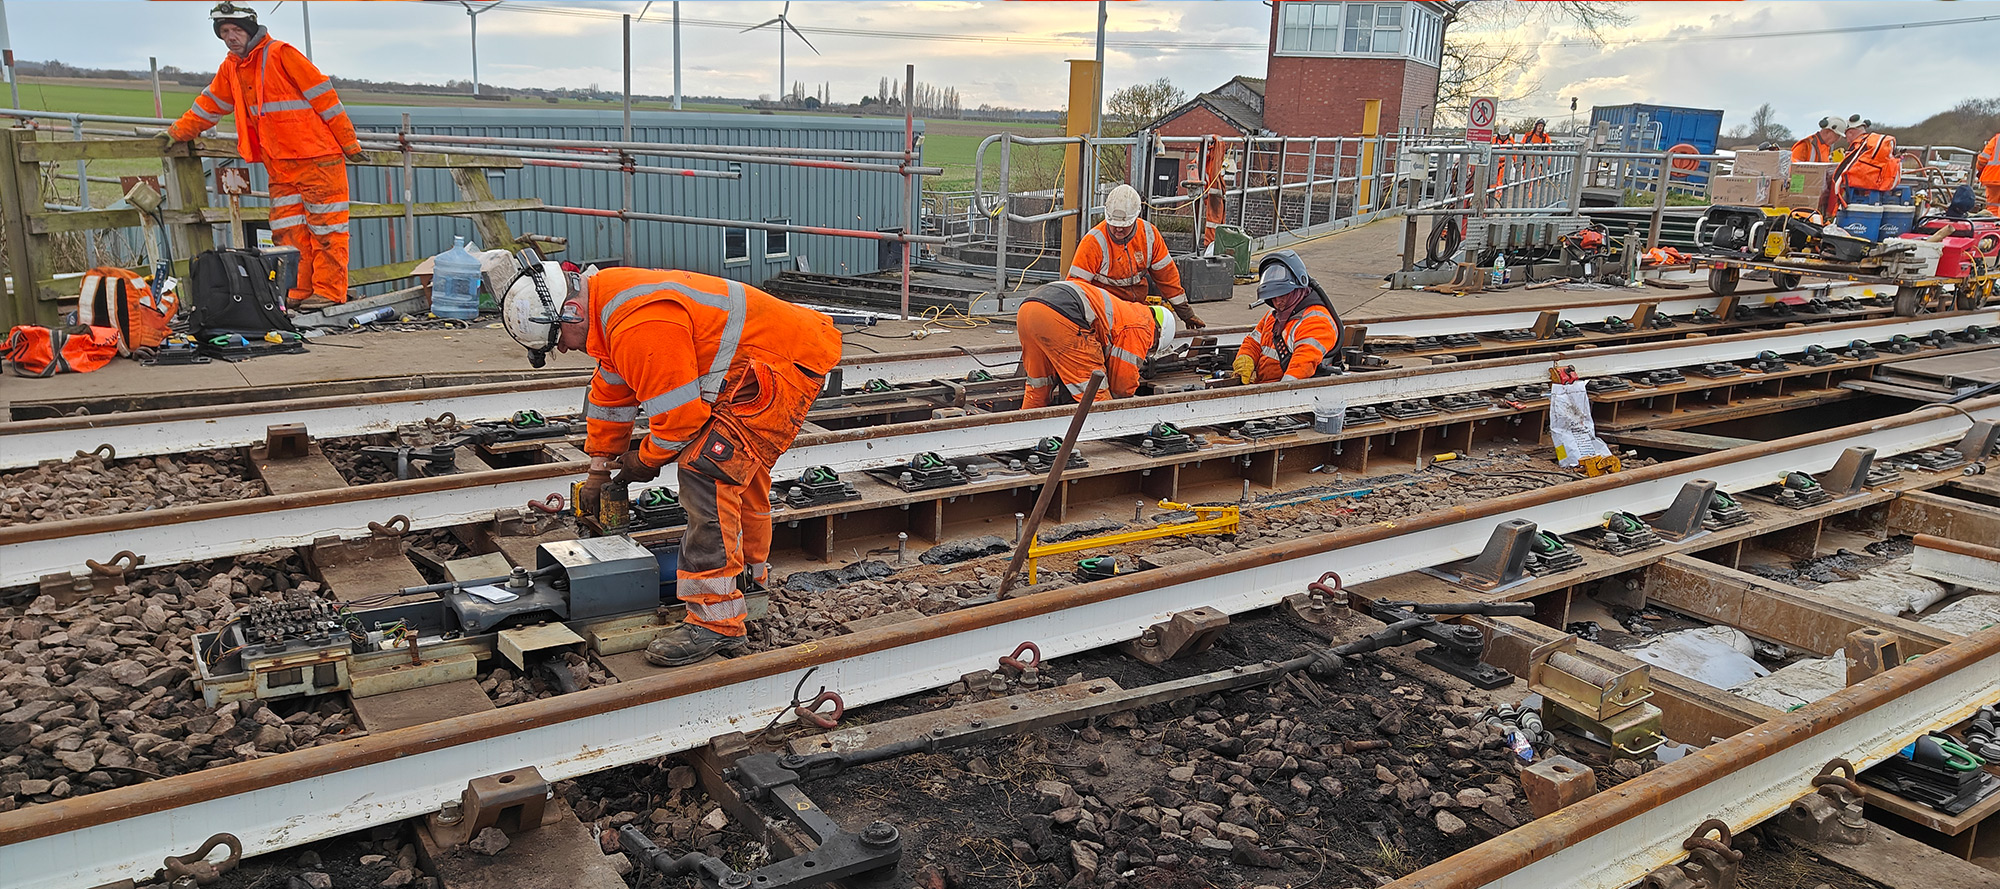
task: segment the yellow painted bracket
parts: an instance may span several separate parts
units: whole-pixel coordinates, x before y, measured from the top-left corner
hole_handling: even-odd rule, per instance
[[[1196,534],[1233,534],[1239,530],[1240,508],[1233,506],[1198,506],[1162,500],[1157,503],[1162,510],[1194,512],[1197,517],[1196,521],[1162,525],[1146,530],[1119,533],[1044,545],[1031,541],[1027,558],[1028,581],[1031,585],[1037,583],[1037,560],[1042,557],[1158,539]]]

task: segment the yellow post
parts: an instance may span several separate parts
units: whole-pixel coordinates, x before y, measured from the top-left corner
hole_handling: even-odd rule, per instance
[[[1070,84],[1065,131],[1066,136],[1086,136],[1095,131],[1097,112],[1097,63],[1093,60],[1070,60]],[[1068,144],[1065,148],[1063,206],[1065,210],[1083,207],[1086,188],[1084,154],[1081,146]],[[1061,223],[1061,246],[1058,270],[1067,270],[1071,265],[1080,238],[1085,229],[1081,216],[1064,217]]]
[[[1362,141],[1360,156],[1360,183],[1357,189],[1357,212],[1368,212],[1372,210],[1375,196],[1380,190],[1378,184],[1374,182],[1376,139],[1380,132],[1381,99],[1365,100],[1361,133]]]

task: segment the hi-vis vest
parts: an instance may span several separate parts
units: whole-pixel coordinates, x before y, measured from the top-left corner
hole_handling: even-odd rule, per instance
[[[156,294],[147,279],[123,268],[102,267],[91,269],[83,279],[79,304],[79,323],[87,326],[114,328],[119,335],[118,354],[130,357],[135,350],[149,350],[158,347],[170,333],[170,325],[179,309],[178,296],[171,288]]]

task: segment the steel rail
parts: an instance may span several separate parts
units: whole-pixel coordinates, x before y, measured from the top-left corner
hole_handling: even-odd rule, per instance
[[[583,401],[587,372],[578,370],[579,377],[505,384],[512,389],[481,385],[380,393],[357,397],[328,397],[0,423],[0,469],[13,469],[61,459],[108,444],[121,456],[134,457],[249,445],[263,440],[267,426],[302,421],[316,437],[327,438],[393,431],[396,426],[449,412],[463,421],[505,418],[519,409],[571,414]],[[1015,346],[993,344],[844,358],[839,367],[849,384],[875,379],[904,384],[962,377],[970,366],[1004,367],[1018,363],[1021,351]],[[1448,313],[1423,314],[1391,319],[1359,319],[1372,336],[1434,336],[1532,327],[1539,320],[1540,308],[1468,316]],[[1723,299],[1713,296],[1642,302],[1611,301],[1570,305],[1557,310],[1559,319],[1585,324],[1612,315],[1627,317],[1649,303],[1665,314],[1690,314],[1695,308],[1717,309]],[[1201,331],[1227,348],[1249,332],[1248,326],[1216,326]],[[1539,341],[1518,344],[1523,348],[1562,348],[1578,341]],[[519,401],[486,398],[489,393],[510,391],[521,394]],[[368,406],[368,413],[340,409],[349,406]],[[1192,342],[1185,333],[1177,342]]]
[[[1622,889],[1641,880],[1652,871],[1686,857],[1680,841],[1708,817],[1724,820],[1737,835],[1752,825],[1783,813],[1792,801],[1817,792],[1810,782],[1823,764],[1840,757],[1861,770],[1890,757],[1923,732],[1956,724],[2000,692],[2000,628],[1989,628],[1691,754],[1613,792],[1600,793],[1388,884],[1391,889],[1459,889],[1475,885],[1489,889]]]
[[[34,582],[45,576],[82,570],[86,561],[129,549],[157,566],[300,545],[328,536],[364,537],[369,524],[403,514],[418,530],[488,520],[494,512],[563,491],[584,466],[575,461],[422,479],[0,528],[0,587]],[[1546,380],[1550,355],[1530,355],[1291,382],[1116,400],[1092,412],[1081,440],[1096,441],[1145,432],[1161,421],[1188,427],[1312,411],[1322,397],[1359,405],[1497,389]],[[1055,407],[804,434],[773,468],[779,478],[821,465],[842,472],[891,466],[927,450],[949,458],[1023,448],[1064,432],[1070,412]],[[1839,346],[1854,338],[1881,340],[1897,334],[1920,335],[1933,327],[1932,319],[1894,319],[1576,351],[1556,358],[1586,378],[1651,369],[1743,360],[1765,349],[1789,355],[1810,345]],[[2000,324],[2000,309],[1959,316],[1967,323]],[[676,485],[666,478],[633,491]],[[1742,384],[1744,377],[1717,382],[1717,386]]]
[[[1595,525],[1608,510],[1662,511],[1685,484],[1704,478],[1733,493],[1769,484],[1788,470],[1825,471],[1850,447],[1871,447],[1884,457],[1956,441],[1969,425],[1966,415],[1927,410],[1627,471],[1369,526],[1313,535],[1201,561],[1000,602],[646,678],[0,814],[0,867],[20,889],[95,885],[141,874],[220,829],[235,833],[253,855],[433,812],[476,777],[528,765],[555,781],[690,749],[720,734],[753,729],[785,710],[800,671],[808,668],[855,707],[935,688],[992,663],[1024,639],[1036,641],[1045,657],[1063,656],[1128,639],[1176,611],[1209,605],[1231,614],[1271,606],[1332,568],[1353,584],[1474,556],[1500,519],[1526,519],[1551,532],[1568,533]],[[1931,673],[1959,675],[1993,663],[2000,636],[1990,632],[1966,655],[1965,643],[1925,656],[1908,706],[1882,702],[1900,725],[1917,722],[1932,685],[1953,695],[1930,714],[1950,713],[1973,700],[1964,681],[1935,684]],[[1801,718],[1827,721],[1814,742],[1866,757],[1887,735],[1876,729],[1859,743],[1842,725],[1869,726],[1835,697],[1835,704],[1809,706]],[[2000,419],[2000,396],[1963,405],[1971,419]],[[1599,861],[1633,856],[1637,836],[1607,831],[1623,841]],[[1754,729],[1729,749],[1781,740]],[[1908,671],[1867,686],[1886,698]],[[1988,668],[1975,686],[2000,686],[2000,670]],[[1738,794],[1735,782],[1714,782],[1715,793]],[[1630,794],[1610,794],[1599,805],[1612,805]],[[1782,768],[1774,755],[1755,768]]]

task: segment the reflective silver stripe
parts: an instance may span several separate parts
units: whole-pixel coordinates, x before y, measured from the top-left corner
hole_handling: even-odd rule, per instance
[[[1170,253],[1167,253],[1159,260],[1151,264],[1149,268],[1155,271],[1162,270],[1172,265],[1174,261]]]
[[[334,88],[329,78],[321,81],[320,83],[303,91],[303,96],[307,99],[312,99]]]
[[[1120,359],[1129,363],[1135,366],[1139,366],[1143,364],[1142,357],[1133,353],[1116,346],[1110,346],[1108,350],[1110,357]]]
[[[1111,250],[1109,240],[1102,229],[1093,227],[1087,235],[1096,241],[1100,249],[1101,265],[1098,274],[1108,276],[1111,270]]]
[[[1053,377],[1026,377],[1026,385],[1030,388],[1047,388],[1053,386],[1057,379]]]
[[[712,402],[720,392],[724,376],[739,346],[745,319],[746,296],[741,282],[729,281],[727,285],[728,294],[718,295],[673,282],[664,282],[638,285],[615,294],[600,311],[600,326],[608,329],[615,312],[624,304],[632,299],[670,289],[707,307],[723,311],[728,315],[724,329],[718,341],[716,354],[707,372],[699,378],[701,397]]]
[[[322,225],[307,223],[307,227],[310,232],[317,235],[327,235],[335,233],[346,233],[350,230],[347,222],[330,225]]]
[[[269,102],[253,106],[254,112],[259,115],[280,111],[297,110],[311,110],[311,103],[301,100],[285,100],[283,101]]]
[[[1073,265],[1068,272],[1068,277],[1089,281],[1096,278],[1095,274],[1088,271],[1079,266]]]
[[[323,214],[349,211],[349,201],[340,201],[322,204],[306,202],[304,207],[308,213]]]
[[[1186,306],[1192,304],[1189,298],[1184,292],[1183,294],[1167,298],[1165,301],[1171,305],[1182,306]]]
[[[305,224],[305,218],[301,215],[295,215],[284,217],[273,217],[268,224],[273,231],[297,226]]]
[[[205,87],[200,95],[207,98],[223,112],[226,113],[233,111],[234,107],[234,103],[224,100]]]
[[[1316,338],[1309,338],[1298,339],[1294,341],[1293,348],[1295,352],[1301,347],[1309,344],[1323,353],[1327,350]]]
[[[1074,397],[1081,398],[1086,384],[1078,383],[1065,383],[1064,386],[1070,393]]]
[[[1269,346],[1260,346],[1262,356],[1274,360],[1278,360],[1280,356],[1276,349]]]
[[[272,197],[272,207],[283,207],[303,204],[304,200],[303,196],[299,194],[291,194]]]
[[[318,112],[322,120],[329,121],[338,116],[344,114],[344,105],[340,103],[336,104],[324,110]]]
[[[686,440],[673,441],[662,439],[653,435],[649,435],[647,441],[662,451],[676,452],[685,447],[690,443]]]
[[[678,581],[677,593],[685,604],[691,617],[704,621],[721,622],[747,616],[747,601],[737,592],[735,578],[683,578]],[[688,598],[695,595],[730,596],[720,601],[712,604],[703,604]]]
[[[219,123],[222,116],[220,113],[212,114],[204,109],[198,104],[192,105],[190,111],[196,116],[212,124]]]
[[[622,386],[626,385],[626,381],[614,371],[601,365],[596,369],[596,375],[605,382],[614,385]]]
[[[661,415],[692,402],[700,396],[698,382],[691,382],[642,401],[640,406],[648,416]]]
[[[639,410],[637,406],[612,407],[597,404],[586,400],[583,412],[586,419],[594,419],[617,423],[631,423],[635,421]]]
[[[1117,286],[1127,286],[1137,284],[1146,281],[1148,276],[1142,273],[1124,278],[1104,278],[1108,283]]]

